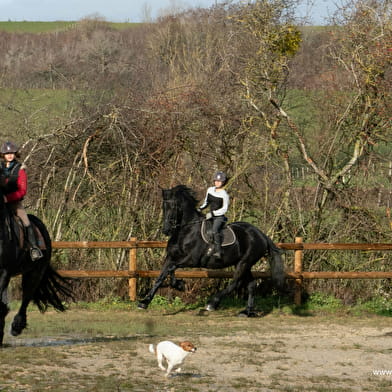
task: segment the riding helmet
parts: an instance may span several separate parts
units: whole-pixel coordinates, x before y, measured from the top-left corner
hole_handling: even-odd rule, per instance
[[[12,153],[17,153],[19,149],[19,147],[15,144],[13,142],[7,141],[2,145],[0,152],[3,154]]]
[[[226,174],[224,172],[220,171],[219,171],[214,174],[213,181],[220,181],[224,183],[226,182],[227,178]]]

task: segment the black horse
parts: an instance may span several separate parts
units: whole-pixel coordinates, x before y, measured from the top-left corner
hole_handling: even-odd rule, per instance
[[[162,270],[153,287],[143,300],[139,301],[139,308],[147,308],[158,289],[169,274],[171,286],[178,289],[183,289],[183,282],[175,278],[174,273],[177,268],[198,268],[221,269],[231,266],[235,266],[233,281],[224,289],[213,296],[208,302],[207,310],[213,310],[217,308],[223,297],[243,287],[248,290],[248,299],[247,308],[241,313],[248,316],[254,316],[254,295],[256,287],[256,282],[251,273],[251,268],[263,257],[268,256],[271,272],[272,281],[278,289],[283,289],[285,278],[284,266],[281,256],[282,251],[276,247],[272,240],[253,225],[243,222],[236,222],[229,224],[236,236],[236,241],[231,245],[223,247],[222,259],[217,259],[213,257],[206,258],[206,252],[210,245],[203,240],[201,233],[201,226],[205,216],[198,211],[196,206],[197,202],[194,192],[183,184],[170,189],[162,190],[163,198],[163,233],[170,236],[167,246],[165,261]]]
[[[5,319],[9,311],[7,303],[7,290],[11,277],[22,274],[22,301],[19,310],[15,316],[11,326],[11,333],[14,337],[19,335],[27,325],[27,317],[26,312],[29,304],[32,300],[43,314],[50,305],[58,311],[66,311],[62,299],[72,298],[71,290],[68,282],[57,273],[50,265],[51,253],[51,239],[45,226],[36,216],[28,215],[33,226],[38,229],[41,234],[44,245],[42,250],[43,258],[35,261],[31,260],[28,247],[23,246],[23,238],[25,238],[21,224],[4,202],[3,192],[4,188],[0,184],[0,347],[3,343]]]

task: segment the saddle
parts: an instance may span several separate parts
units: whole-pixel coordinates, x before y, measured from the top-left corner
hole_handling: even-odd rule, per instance
[[[12,237],[13,232],[18,242],[21,249],[25,249],[29,247],[26,246],[27,235],[26,230],[21,219],[15,214],[12,214],[8,216],[7,222],[9,238],[11,241]],[[46,250],[46,246],[44,238],[38,227],[31,221],[31,226],[33,227],[36,240],[38,247],[42,250]]]
[[[236,236],[229,223],[229,225],[224,226],[221,231],[222,238],[222,242],[221,246],[223,247],[233,245],[236,241]],[[213,241],[212,225],[212,221],[210,220],[203,220],[202,224],[201,225],[201,234],[202,238],[206,243],[211,244]]]

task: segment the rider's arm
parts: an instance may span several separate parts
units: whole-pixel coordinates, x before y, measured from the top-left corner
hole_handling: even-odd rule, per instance
[[[27,177],[26,173],[24,169],[20,169],[19,172],[17,180],[17,190],[6,195],[7,202],[11,202],[18,201],[23,199],[27,192]]]
[[[211,188],[208,188],[203,204],[199,207],[199,210],[201,210],[205,209],[208,205],[208,195]]]

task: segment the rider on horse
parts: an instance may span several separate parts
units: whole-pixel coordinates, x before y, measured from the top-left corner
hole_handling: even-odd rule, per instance
[[[213,221],[212,229],[213,233],[214,248],[210,248],[207,253],[209,257],[211,254],[215,257],[220,259],[222,256],[222,237],[221,232],[227,219],[225,216],[229,206],[229,196],[224,187],[227,180],[226,173],[219,171],[213,176],[214,186],[208,188],[204,202],[199,208],[200,211],[209,206],[211,211],[206,214],[206,220],[212,219]]]
[[[4,200],[21,220],[26,230],[27,236],[27,241],[30,246],[30,256],[33,261],[37,260],[43,257],[43,254],[38,246],[34,231],[27,214],[22,204],[22,201],[27,191],[27,177],[25,169],[17,159],[19,156],[18,151],[19,149],[13,142],[7,141],[2,146],[0,151],[3,158],[3,162],[1,162],[1,167],[2,173],[5,178],[7,188],[7,192],[4,196]]]

